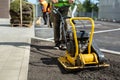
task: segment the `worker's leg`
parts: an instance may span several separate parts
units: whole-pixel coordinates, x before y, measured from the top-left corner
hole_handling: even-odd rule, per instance
[[[60,18],[59,14],[57,14],[53,13],[54,18],[53,21],[54,33],[54,35],[55,47],[59,47],[60,43],[59,38],[60,40]]]
[[[62,12],[63,17],[67,17],[68,12],[69,8],[70,7],[64,7],[60,9],[61,14]],[[65,43],[65,37],[63,31],[62,32],[61,36],[62,34],[62,43]],[[65,23],[64,28],[66,32],[67,29],[67,25],[66,20],[64,20]]]
[[[51,13],[48,14],[49,18],[49,27],[52,28],[52,24],[51,17]]]
[[[43,15],[44,25],[48,24],[47,23],[47,13],[45,12],[43,12]]]

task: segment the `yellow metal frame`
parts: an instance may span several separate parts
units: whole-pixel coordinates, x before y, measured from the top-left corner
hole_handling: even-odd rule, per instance
[[[77,58],[78,52],[78,43],[77,39],[76,30],[74,23],[71,21],[76,20],[89,20],[91,23],[92,24],[91,28],[92,26],[91,31],[89,41],[88,45],[89,43],[88,48],[88,52],[90,55],[91,51],[91,46],[94,32],[94,20],[92,18],[86,17],[73,17],[75,18],[70,18],[70,23],[72,26],[73,33],[75,42],[76,49],[75,58]]]
[[[74,37],[76,49],[75,56],[73,57],[70,56],[66,50],[66,54],[68,61],[71,61],[69,62],[73,65],[75,65],[75,59],[76,61],[78,54],[79,56],[78,50],[79,52],[78,48],[78,44],[76,32],[76,28],[73,22],[73,20],[89,20],[91,22],[92,26],[91,27],[91,31],[89,39],[88,48],[88,54],[91,54],[91,46],[94,32],[94,20],[92,18],[86,17],[73,17],[75,18],[70,18],[70,24],[71,24]],[[96,57],[96,54],[93,55],[92,53],[93,57],[94,56],[96,61],[90,64],[97,63],[98,63],[98,61]],[[85,63],[83,64],[87,64],[84,59],[82,54],[80,55],[82,59],[82,61]]]

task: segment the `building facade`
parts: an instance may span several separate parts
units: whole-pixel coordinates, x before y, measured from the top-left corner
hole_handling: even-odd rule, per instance
[[[9,18],[10,17],[9,14],[10,2],[10,0],[0,0],[0,18]]]
[[[99,14],[98,18],[101,19],[111,20],[115,20],[120,21],[120,9],[119,11],[120,7],[120,0],[100,0],[99,7]]]

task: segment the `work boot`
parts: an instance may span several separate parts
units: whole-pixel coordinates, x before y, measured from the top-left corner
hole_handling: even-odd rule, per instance
[[[47,23],[44,23],[44,25],[47,25]]]
[[[60,44],[59,49],[64,50],[66,50],[66,45],[64,44]]]
[[[58,50],[60,46],[60,43],[56,43],[54,47],[54,48]]]

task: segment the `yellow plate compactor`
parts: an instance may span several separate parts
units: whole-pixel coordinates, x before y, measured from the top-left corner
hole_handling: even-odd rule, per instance
[[[106,67],[110,65],[106,63],[106,60],[103,53],[101,52],[93,40],[94,28],[94,20],[92,18],[86,17],[75,17],[73,18],[68,19],[70,20],[70,25],[72,26],[72,30],[71,31],[67,31],[66,34],[66,45],[67,47],[65,55],[58,58],[58,60],[66,70],[69,69],[67,70],[72,70],[84,68],[99,67]],[[75,25],[73,21],[75,20],[86,20],[90,21],[91,25],[91,29],[90,33],[86,33],[86,31],[82,31],[82,30],[77,31]]]

